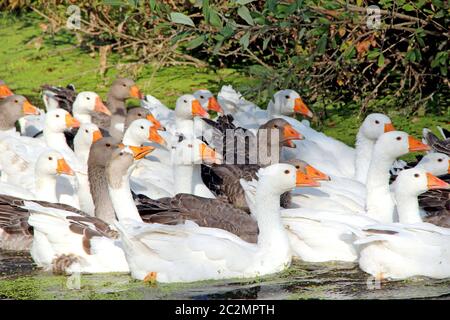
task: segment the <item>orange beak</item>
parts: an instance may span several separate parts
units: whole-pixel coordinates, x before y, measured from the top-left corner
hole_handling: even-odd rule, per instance
[[[135,161],[143,158],[155,149],[155,147],[149,146],[144,146],[140,147],[136,146],[130,146],[128,147],[132,150]]]
[[[152,114],[148,114],[146,117],[146,119],[153,123],[154,128],[158,130],[164,131],[166,130],[161,124]]]
[[[384,126],[384,130],[385,134],[386,132],[395,131],[395,128],[392,123],[386,123]]]
[[[39,115],[40,113],[38,109],[29,102],[27,101],[29,100],[25,100],[25,101],[22,106],[23,113],[26,115]]]
[[[64,174],[73,176],[74,174],[73,170],[70,167],[67,163],[64,158],[62,158],[57,160],[57,168],[56,170],[58,174]]]
[[[427,178],[427,186],[429,190],[434,189],[448,189],[450,188],[450,184],[436,177],[430,173],[427,172],[426,174]]]
[[[80,126],[80,122],[69,114],[68,113],[65,117],[66,127],[69,128],[76,128]]]
[[[411,136],[409,136],[408,139],[409,146],[409,150],[410,152],[421,151],[428,151],[432,148],[425,144]]]
[[[205,117],[208,118],[209,116],[209,115],[202,107],[200,103],[197,99],[196,99],[192,101],[192,115],[195,116]]]
[[[221,114],[223,114],[223,110],[219,104],[215,97],[210,97],[208,101],[208,110],[211,110]]]
[[[450,160],[448,161],[449,163],[448,170],[448,174],[450,174]]]
[[[102,134],[100,130],[97,130],[93,132],[93,143],[94,143],[102,138],[103,138]]]
[[[200,143],[200,149],[201,159],[208,163],[211,163],[220,164],[219,156],[218,155],[216,151],[206,145],[207,144],[202,143],[201,145]]]
[[[296,174],[296,186],[299,187],[316,187],[320,186],[320,183],[316,181],[307,175],[299,171],[297,171]]]
[[[149,136],[148,138],[149,140],[164,146],[167,144],[163,137],[159,135],[158,131],[155,126],[154,128],[152,125],[149,130]]]
[[[305,169],[306,169],[306,174],[312,178],[314,180],[331,180],[329,176],[320,171],[313,167],[309,165],[307,165]]]
[[[139,88],[135,85],[134,85],[130,88],[130,92],[129,93],[131,97],[139,99],[143,99],[144,97],[142,93]]]
[[[94,110],[97,112],[103,113],[108,115],[110,116],[112,115],[108,108],[105,106],[100,97],[97,96],[95,102],[95,106]]]
[[[292,143],[293,146],[293,143],[289,140],[301,140],[305,138],[289,124],[286,124],[283,129],[283,133],[284,137],[283,137],[285,142],[289,142],[287,144],[289,147]]]
[[[299,113],[310,118],[314,117],[312,112],[303,101],[301,98],[296,98],[295,101],[294,108],[294,112]]]
[[[2,84],[4,85],[0,85],[0,98],[3,98],[13,95],[13,93],[10,89],[6,84]]]

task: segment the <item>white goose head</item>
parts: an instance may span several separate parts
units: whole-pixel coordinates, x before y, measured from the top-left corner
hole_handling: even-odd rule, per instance
[[[273,107],[276,112],[281,115],[290,116],[296,113],[298,113],[311,118],[313,117],[313,113],[311,111],[303,101],[300,96],[296,91],[288,89],[284,89],[286,90],[281,90],[275,93],[273,99]]]
[[[173,156],[172,156],[174,164],[185,165],[200,164],[204,162],[207,163],[220,163],[221,159],[221,156],[199,139],[191,138],[186,138],[176,144],[173,148]]]
[[[205,89],[196,90],[193,94],[195,98],[199,101],[202,107],[206,110],[214,111],[218,113],[223,114],[223,110],[218,102],[214,96],[209,90]]]
[[[195,116],[205,117],[209,117],[208,113],[203,109],[199,101],[192,95],[184,95],[178,98],[176,103],[175,112],[176,117],[180,119],[188,120],[192,120]]]
[[[436,177],[432,174],[422,169],[414,168],[410,169],[402,170],[399,174],[396,180],[397,182],[396,192],[399,193],[407,194],[411,196],[417,196],[429,190],[434,189],[449,188],[450,185],[444,181]]]
[[[415,138],[411,136],[405,132],[399,131],[389,131],[391,132],[384,133],[379,137],[375,145],[375,150],[379,152],[377,152],[378,156],[382,155],[391,159],[395,159],[410,152],[429,151],[431,148]]]
[[[94,92],[87,91],[83,92],[80,92],[77,96],[73,104],[73,110],[74,114],[93,114],[94,112],[98,112],[106,114],[111,116],[111,113],[104,104],[102,100],[98,94]]]
[[[36,163],[35,167],[35,171],[37,176],[54,176],[63,174],[68,175],[74,175],[73,171],[59,152],[52,150],[46,150],[41,153]]]
[[[132,122],[127,129],[124,135],[123,142],[127,145],[140,146],[145,143],[150,141],[165,146],[167,142],[161,136],[158,132],[158,128],[155,124],[150,121],[146,119],[137,119]]]
[[[423,157],[419,162],[415,168],[420,168],[427,171],[434,175],[438,176],[446,174],[450,174],[450,158],[448,155],[441,153],[429,153]]]
[[[45,123],[45,127],[52,132],[57,133],[61,133],[65,130],[69,128],[75,128],[80,126],[80,122],[76,119],[71,116],[70,113],[63,109],[57,109],[50,111],[46,114]]]
[[[81,148],[88,152],[92,144],[99,140],[103,137],[101,132],[98,127],[98,126],[92,123],[82,123],[74,139],[75,152],[77,153],[77,149]]]
[[[379,113],[372,113],[367,116],[363,122],[360,128],[360,132],[369,140],[376,141],[382,134],[387,132],[394,131],[395,129],[389,117],[383,114]]]

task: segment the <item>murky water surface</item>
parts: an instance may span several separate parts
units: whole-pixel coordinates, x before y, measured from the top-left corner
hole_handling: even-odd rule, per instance
[[[348,263],[329,263],[313,264],[295,261],[290,268],[281,274],[249,280],[206,281],[187,284],[163,284],[151,285],[136,281],[126,274],[82,275],[79,282],[74,278],[63,276],[55,276],[37,269],[28,254],[13,252],[0,251],[0,299],[195,299],[199,300],[214,299],[396,299],[417,298],[450,299],[450,280],[412,279],[405,281],[393,281],[380,284],[374,283],[368,275],[359,270],[356,264]]]

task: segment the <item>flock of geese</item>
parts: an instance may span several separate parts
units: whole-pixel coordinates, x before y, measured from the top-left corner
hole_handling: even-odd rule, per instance
[[[23,96],[12,91],[4,81],[0,82],[0,249],[29,251],[37,266],[55,273],[75,273],[130,272],[133,278],[153,282],[186,282],[210,279],[255,277],[282,271],[289,266],[293,258],[311,262],[342,261],[357,262],[362,270],[379,279],[402,279],[415,276],[450,278],[450,134],[445,128],[439,128],[442,139],[424,128],[422,141],[395,129],[388,116],[377,113],[369,114],[361,124],[354,148],[313,129],[307,120],[298,121],[293,115],[314,116],[297,92],[290,90],[277,91],[265,110],[246,100],[230,86],[223,86],[216,98],[208,89],[180,96],[172,110],[150,95],[144,96],[132,79],[118,78],[111,85],[105,104],[96,92],[77,92],[73,86],[61,87],[46,85],[41,88],[46,111],[34,106]],[[396,159],[410,152],[427,152],[413,164]],[[141,107],[127,108],[127,99],[140,99]],[[250,158],[255,148],[271,156]],[[266,132],[277,133],[266,140],[259,139]],[[232,132],[232,145],[224,138]],[[244,163],[233,161],[234,157],[244,159]]]

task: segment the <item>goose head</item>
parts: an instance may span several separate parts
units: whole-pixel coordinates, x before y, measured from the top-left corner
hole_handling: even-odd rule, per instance
[[[70,113],[63,109],[57,109],[50,111],[46,114],[45,123],[45,127],[52,132],[61,133],[65,130],[71,128],[76,128],[80,126],[80,122],[71,115]]]
[[[218,102],[214,96],[209,90],[205,89],[201,89],[199,90],[198,90],[193,93],[194,97],[198,100],[203,108],[207,110],[214,111],[220,114],[224,114],[223,110]]]
[[[285,192],[288,192],[292,190],[296,187],[304,187],[309,186],[313,187],[321,185],[320,184],[307,175],[297,170],[293,165],[285,163],[277,163],[264,168],[259,169],[258,174],[258,184],[264,184],[268,186],[272,189],[274,194],[280,195]]]
[[[136,163],[135,160],[139,160],[143,158],[156,148],[149,146],[138,147],[134,146],[127,146],[119,143],[119,148],[112,151],[110,158],[107,163],[106,169],[106,173],[108,184],[113,188],[119,188],[121,185],[124,177],[128,177],[131,173]]]
[[[81,124],[79,129],[76,134],[74,141],[75,145],[79,145],[80,147],[82,146],[89,149],[91,145],[102,138],[103,138],[102,134],[97,125],[96,125],[92,123],[84,123],[82,124]]]
[[[137,119],[132,122],[126,130],[123,140],[125,144],[136,146],[139,146],[149,141],[154,142],[163,146],[167,145],[166,141],[161,136],[158,132],[157,127],[150,121],[146,119]]]
[[[300,171],[310,177],[314,180],[319,181],[323,180],[326,181],[331,180],[329,176],[310,165],[306,162],[302,160],[293,158],[295,159],[290,159],[284,162],[292,165],[295,167],[297,171]]]
[[[279,143],[283,146],[289,147],[291,148],[295,148],[295,144],[291,140],[301,140],[305,138],[297,131],[285,120],[281,118],[276,118],[271,120],[270,120],[261,126],[258,131],[258,136],[265,130],[271,130],[267,134],[268,140],[268,144],[272,143],[271,136],[270,132],[274,132],[272,130],[278,130]]]
[[[199,101],[192,95],[184,95],[178,98],[176,102],[175,114],[178,119],[191,120],[197,116],[208,118],[209,116],[207,112],[203,109]]]
[[[0,125],[2,129],[8,129],[13,128],[16,121],[23,117],[27,115],[36,115],[40,114],[39,110],[28,101],[24,96],[18,95],[11,95],[7,97],[0,101]]]
[[[88,162],[88,166],[89,170],[90,170],[96,167],[105,167],[113,152],[115,150],[119,147],[120,141],[112,137],[104,137],[94,142],[91,146],[89,154]]]
[[[125,121],[125,129],[129,127],[130,124],[134,121],[138,119],[146,119],[152,122],[154,127],[158,130],[165,131],[165,129],[161,124],[152,114],[148,109],[141,107],[137,107],[129,110]]]
[[[3,80],[0,80],[0,98],[4,98],[13,95],[13,93]]]
[[[360,132],[369,140],[376,141],[382,134],[387,132],[394,131],[395,129],[392,123],[390,118],[383,114],[377,113],[372,113],[366,117],[362,124],[360,128]]]
[[[415,168],[420,168],[437,176],[446,174],[450,174],[450,157],[443,153],[437,153],[429,153],[424,156],[419,162]]]
[[[430,147],[417,139],[411,136],[405,132],[399,131],[389,131],[391,132],[384,133],[379,137],[375,145],[375,150],[378,154],[378,156],[383,155],[391,159],[395,159],[410,152],[430,151]]]
[[[284,90],[281,90],[275,93],[273,99],[273,105],[274,109],[278,114],[283,115],[290,116],[296,113],[298,113],[310,118],[312,118],[313,114],[311,111],[303,101],[298,93],[293,90],[288,89]]]
[[[73,108],[74,114],[78,113],[79,114],[92,114],[95,112],[103,113],[110,116],[111,112],[107,108],[102,101],[102,100],[98,94],[94,92],[84,91],[86,92],[80,92],[77,96],[73,104]]]
[[[213,164],[213,163],[217,164],[221,163],[221,155],[201,141],[201,140],[193,138],[186,138],[176,144],[173,148],[173,158],[176,164],[185,165],[199,164],[204,163]]]
[[[37,176],[54,176],[63,174],[68,175],[74,175],[73,171],[59,152],[52,150],[48,150],[41,153],[37,160],[35,167],[35,171]]]
[[[429,190],[434,189],[446,189],[450,188],[449,184],[430,173],[425,170],[416,168],[402,170],[399,174],[396,180],[397,188],[396,186],[396,191],[401,193],[406,194],[413,196],[417,196]]]
[[[144,97],[142,93],[138,87],[133,80],[126,78],[117,78],[113,83],[108,94],[111,97],[115,99],[120,101],[124,101],[130,98],[143,99]]]

